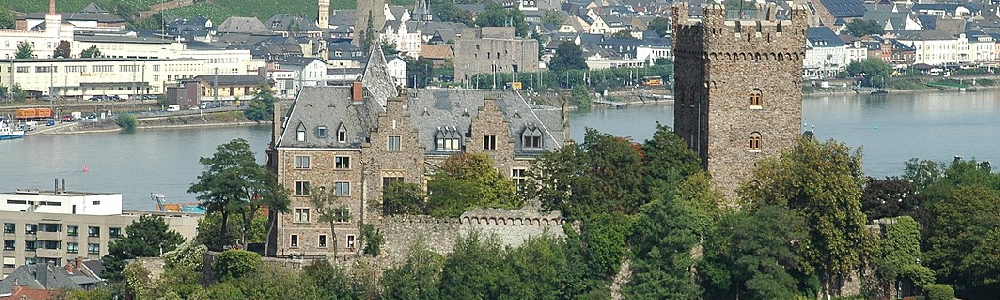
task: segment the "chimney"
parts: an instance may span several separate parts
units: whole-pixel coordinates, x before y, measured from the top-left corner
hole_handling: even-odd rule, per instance
[[[75,260],[75,267],[78,269],[82,269],[83,267],[83,258],[81,257],[76,257]]]
[[[55,0],[50,0],[49,3],[49,7],[48,14],[51,15],[55,15],[56,13],[56,4]]]
[[[352,85],[352,95],[353,104],[359,104],[363,103],[363,89],[362,82],[358,81],[354,81]]]
[[[74,265],[74,263],[70,263],[65,266],[66,273],[67,272],[71,274],[75,274],[76,273]]]
[[[50,261],[44,263],[36,263],[35,280],[44,288],[48,288],[48,281],[47,283],[48,275],[48,267],[54,263]]]

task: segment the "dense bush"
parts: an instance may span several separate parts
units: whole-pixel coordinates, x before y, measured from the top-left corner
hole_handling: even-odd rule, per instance
[[[952,286],[948,285],[932,284],[923,287],[926,295],[926,300],[950,300],[954,299],[954,290]]]
[[[261,263],[261,255],[252,252],[241,250],[232,250],[221,253],[213,264],[213,269],[218,279],[223,280],[234,278],[239,278],[252,273],[257,270]]]
[[[135,117],[129,114],[121,114],[115,119],[115,123],[122,128],[123,132],[128,133],[135,133],[137,126],[137,121]]]

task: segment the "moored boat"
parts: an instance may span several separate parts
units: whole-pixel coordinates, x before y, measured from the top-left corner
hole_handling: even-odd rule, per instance
[[[15,128],[15,125],[8,123],[10,122],[2,121],[0,124],[0,140],[15,139],[24,137],[25,132],[19,128]]]

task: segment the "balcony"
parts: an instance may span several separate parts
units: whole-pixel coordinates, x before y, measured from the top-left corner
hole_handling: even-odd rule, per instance
[[[62,258],[64,255],[62,249],[53,249],[37,248],[35,252],[37,257],[54,258]]]
[[[39,240],[62,240],[62,232],[54,232],[42,231],[38,231],[36,234],[36,238]]]

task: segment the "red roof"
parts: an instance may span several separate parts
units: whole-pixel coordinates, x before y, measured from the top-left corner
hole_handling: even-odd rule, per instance
[[[44,289],[34,289],[23,286],[13,286],[11,295],[0,296],[0,300],[12,299],[13,300],[22,300],[22,296],[27,300],[47,300],[51,299],[53,295],[56,291],[52,291]]]

